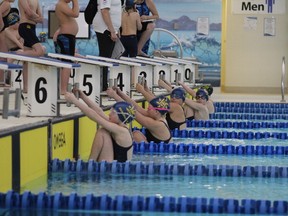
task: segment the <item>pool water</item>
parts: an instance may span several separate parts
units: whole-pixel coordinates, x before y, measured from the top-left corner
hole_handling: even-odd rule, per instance
[[[212,128],[198,127],[187,127],[188,132],[190,130],[200,131],[198,130],[207,131],[219,131],[224,132],[222,131],[233,132],[231,131],[239,132],[243,131],[247,132],[247,131],[255,133],[258,132],[269,132],[267,133],[279,132],[284,133],[282,132],[288,133],[288,128],[226,128],[216,127]]]
[[[132,161],[141,161],[147,163],[151,161],[155,163],[163,163],[163,162],[171,164],[184,164],[199,165],[197,164],[206,165],[211,165],[211,164],[215,165],[246,166],[266,166],[270,165],[273,166],[286,167],[288,163],[288,156],[284,155],[278,156],[280,155],[265,155],[261,156],[253,155],[211,155],[199,154],[189,155],[173,154],[175,155],[165,154],[137,154],[133,156]]]
[[[222,128],[219,123],[214,123],[215,127],[202,125],[195,122],[194,127],[188,127],[187,131],[195,131],[195,135],[186,138],[174,137],[170,142],[174,144],[193,144],[198,146],[202,144],[206,146],[228,146],[238,147],[255,146],[268,148],[273,147],[273,153],[266,154],[260,154],[256,151],[251,154],[247,152],[231,154],[227,152],[214,151],[203,155],[203,151],[180,153],[176,151],[161,153],[155,151],[151,153],[149,147],[142,151],[135,151],[131,162],[123,163],[114,170],[123,170],[124,166],[128,168],[129,172],[113,172],[111,163],[100,172],[98,168],[103,164],[98,162],[97,169],[91,171],[87,167],[87,160],[80,170],[75,171],[75,161],[73,169],[65,170],[65,162],[61,162],[61,168],[50,171],[47,175],[25,185],[21,189],[20,193],[27,191],[36,194],[45,192],[49,195],[60,193],[68,196],[75,192],[78,196],[85,196],[91,193],[96,196],[106,195],[110,197],[125,196],[137,196],[146,197],[155,196],[161,198],[170,197],[178,199],[182,197],[187,197],[211,199],[241,200],[274,201],[288,201],[288,195],[287,191],[288,185],[287,177],[288,169],[288,143],[287,139],[288,127],[286,118],[276,120],[286,126],[271,126],[275,115],[252,113],[248,120],[243,120],[244,114],[239,113],[237,119],[223,119],[219,114],[219,121],[230,121],[230,125],[234,123],[235,127],[230,127],[225,124]],[[60,209],[55,212],[55,208],[52,213],[47,210],[47,215],[55,214],[60,215],[151,215],[187,215],[176,212],[123,212],[94,210],[90,212],[86,210],[70,210]],[[153,167],[150,173],[149,168],[140,166],[142,172],[135,172],[135,167],[130,164],[149,164]],[[266,170],[272,167],[275,170],[281,169],[286,170],[284,175],[272,175],[272,172]],[[231,167],[241,167],[241,175],[231,175]],[[191,173],[183,173],[182,167],[193,166]],[[209,167],[209,175],[207,170],[202,173],[197,170],[202,166]],[[244,175],[243,167],[253,167],[253,175],[246,170]],[[249,139],[245,134],[244,139],[239,139],[241,132],[252,134]],[[242,127],[241,122],[250,122],[253,127]],[[269,133],[268,138],[261,135],[256,139],[256,133]],[[160,171],[159,164],[167,166],[164,173]],[[282,153],[275,153],[277,147],[285,148]],[[211,215],[207,213],[189,213],[189,215]],[[217,135],[225,132],[231,134],[228,136],[219,136]],[[209,132],[218,132],[212,136],[205,136]],[[214,138],[205,138],[197,137],[200,130],[202,137],[216,137]],[[231,116],[236,113],[221,113],[226,116]],[[285,134],[280,138],[274,135],[278,133]],[[214,166],[217,169],[214,176]],[[261,128],[254,125],[262,125]],[[16,213],[12,215],[22,215]],[[253,118],[257,116],[262,118]]]
[[[258,139],[225,139],[221,138],[217,139],[213,138],[177,138],[173,137],[171,141],[173,143],[178,144],[182,143],[187,144],[203,144],[207,145],[211,144],[215,146],[220,145],[224,145],[241,146],[239,145],[245,146],[249,145],[256,146],[288,146],[288,140],[283,140],[274,138]]]
[[[222,177],[200,176],[162,175],[139,175],[127,174],[123,175],[119,174],[76,173],[70,172],[71,173],[53,172],[48,175],[48,177],[29,184],[22,188],[22,192],[28,190],[34,193],[45,192],[50,195],[59,192],[67,195],[74,192],[82,196],[92,192],[96,196],[104,194],[108,194],[112,197],[118,195],[122,195],[133,196],[137,195],[144,196],[157,196],[161,197],[168,196],[179,197],[184,196],[191,197],[220,198],[227,199],[231,198],[235,199],[276,200],[288,200],[288,195],[287,191],[288,183],[287,178],[264,178],[242,177]]]

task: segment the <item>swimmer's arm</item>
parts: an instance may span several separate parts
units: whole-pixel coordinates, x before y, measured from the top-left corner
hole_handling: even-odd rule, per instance
[[[60,6],[62,6],[61,11],[61,12],[70,17],[77,18],[79,15],[79,9],[78,0],[73,0],[72,3],[73,1],[73,5],[71,9],[68,4],[64,4]]]
[[[117,87],[116,91],[119,96],[125,101],[131,103],[137,111],[141,113],[143,115],[147,116],[148,114],[146,110],[140,106],[139,106],[137,102],[124,93],[119,89]]]
[[[149,92],[145,90],[143,86],[141,84],[137,83],[136,86],[136,90],[144,96],[144,97],[148,102],[155,98],[155,96],[150,93],[150,90]]]
[[[172,86],[168,85],[164,80],[160,79],[158,81],[158,85],[163,88],[167,90],[170,94],[171,93],[173,89],[172,90]]]
[[[93,110],[103,118],[107,120],[108,120],[108,118],[104,112],[101,107],[99,107],[96,103],[89,99],[90,98],[86,96],[83,92],[84,91],[78,90],[79,94],[79,98],[81,98],[88,106],[89,107]]]
[[[158,121],[153,119],[153,118],[146,116],[138,112],[135,112],[135,120],[144,127],[149,129],[153,129],[159,127]]]
[[[206,107],[202,104],[198,103],[195,101],[191,99],[187,98],[185,100],[185,104],[190,107],[196,110],[200,111],[205,109]]]
[[[136,22],[138,32],[139,31],[142,29],[142,25],[141,20],[139,13],[137,13],[137,17]]]
[[[4,26],[3,18],[2,17],[2,12],[0,15],[0,30],[2,30]]]
[[[21,44],[21,37],[20,40],[15,36],[15,34],[10,31],[9,28],[6,28],[5,31],[5,36],[15,43],[17,46],[18,47],[22,49],[24,49],[24,46],[22,42]]]
[[[106,92],[109,98],[110,97],[114,99],[118,102],[121,101],[125,101],[117,94],[116,89],[114,90],[113,88],[109,87],[106,91]]]
[[[146,3],[152,15],[152,16],[141,16],[142,20],[143,18],[144,17],[144,20],[153,19],[159,19],[159,14],[157,9],[153,1],[154,0],[146,0]]]
[[[29,5],[27,0],[20,0],[18,1],[19,7],[21,7],[24,11],[25,13],[28,18],[34,21],[34,20],[39,18],[39,15],[31,9]]]
[[[179,81],[179,83],[184,89],[187,93],[194,97],[196,97],[196,92],[192,89],[182,82]]]
[[[2,30],[4,26],[3,17],[3,13],[4,13],[9,9],[10,5],[9,3],[5,1],[4,3],[3,1],[0,5],[0,30]]]
[[[108,8],[104,8],[100,10],[102,11],[101,12],[104,22],[108,28],[108,29],[111,33],[111,40],[115,41],[118,38],[117,33],[118,30],[114,29],[111,18],[110,13],[110,9]]]
[[[39,5],[39,1],[38,4],[36,12],[36,14],[39,16],[34,19],[37,23],[42,23],[43,22],[43,18],[41,9]]]
[[[212,100],[209,99],[207,102],[207,107],[209,111],[209,113],[215,113],[215,108]]]

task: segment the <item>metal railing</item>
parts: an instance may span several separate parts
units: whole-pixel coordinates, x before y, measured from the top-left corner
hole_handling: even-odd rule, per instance
[[[286,102],[285,97],[285,83],[286,67],[285,62],[285,58],[283,55],[282,62],[282,67],[281,82],[281,94],[282,98],[280,102]]]
[[[161,28],[155,28],[154,31],[154,33],[157,33],[157,42],[155,42],[153,43],[157,44],[155,48],[157,49],[161,49],[160,44],[160,32],[164,32],[170,35],[174,38],[178,45],[180,50],[179,58],[183,58],[183,48],[181,43],[179,39],[175,34],[168,30]]]

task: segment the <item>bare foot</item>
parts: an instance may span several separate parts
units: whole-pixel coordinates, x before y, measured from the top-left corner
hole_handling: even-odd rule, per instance
[[[12,85],[5,83],[0,83],[0,87],[10,87]]]
[[[146,58],[150,58],[151,57],[142,51],[140,51],[136,54],[139,56],[146,57]]]

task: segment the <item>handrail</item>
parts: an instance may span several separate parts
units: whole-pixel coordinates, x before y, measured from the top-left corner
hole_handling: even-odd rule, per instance
[[[162,28],[155,28],[154,31],[161,31],[165,32],[169,34],[176,40],[179,45],[180,51],[180,58],[183,58],[183,48],[181,43],[176,35],[170,31],[167,30]]]
[[[281,92],[282,98],[280,102],[286,102],[285,97],[284,99],[285,95],[285,85],[284,81],[285,83],[286,68],[285,62],[285,58],[283,55],[282,62],[282,69],[281,84]]]

